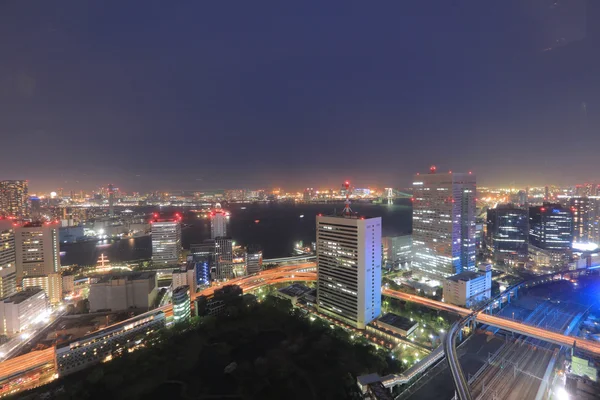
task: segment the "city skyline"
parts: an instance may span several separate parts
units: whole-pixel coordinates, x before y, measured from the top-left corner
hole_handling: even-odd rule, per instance
[[[219,4],[189,4],[172,7],[78,3],[58,12],[48,4],[32,10],[21,2],[7,3],[0,17],[1,44],[7,63],[0,68],[0,101],[3,105],[0,123],[4,147],[12,149],[0,161],[3,179],[28,179],[33,190],[92,188],[111,182],[134,191],[147,191],[159,186],[165,190],[205,190],[246,186],[313,186],[317,175],[328,186],[341,179],[395,187],[408,187],[412,174],[435,162],[438,167],[478,173],[481,185],[563,184],[576,179],[583,181],[600,180],[593,167],[599,138],[598,94],[592,88],[597,87],[600,56],[591,49],[598,38],[590,28],[586,38],[585,1],[551,2],[513,0],[495,4],[492,12],[487,5],[462,2],[434,6],[420,3],[379,6],[318,4],[280,4],[264,9],[248,3],[234,8]],[[358,149],[360,153],[349,166],[346,155]],[[577,162],[559,163],[570,153],[576,154]],[[22,38],[17,45],[11,38]]]

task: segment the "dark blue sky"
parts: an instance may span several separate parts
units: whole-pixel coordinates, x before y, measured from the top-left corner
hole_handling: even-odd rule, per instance
[[[598,110],[600,69],[592,67],[598,59],[585,38],[585,1],[511,0],[489,2],[458,0],[377,2],[351,1],[66,1],[61,3],[6,0],[0,2],[0,132],[2,139],[0,179],[28,178],[33,191],[59,187],[88,189],[111,182],[127,191],[157,189],[199,189],[283,186],[289,188],[326,184],[337,187],[347,177],[358,185],[407,186],[412,174],[436,163],[443,169],[476,171],[480,184],[562,183],[600,179],[598,156],[600,141]],[[586,104],[587,118],[583,118],[582,103]]]

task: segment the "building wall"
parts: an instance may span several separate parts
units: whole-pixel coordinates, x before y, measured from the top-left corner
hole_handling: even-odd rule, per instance
[[[22,292],[0,301],[0,327],[3,334],[8,335],[14,335],[26,329],[32,324],[35,319],[48,310],[48,300],[43,290],[33,290]],[[18,295],[22,295],[27,292],[28,297],[24,300],[18,303],[14,302],[13,298]]]
[[[226,230],[227,218],[225,212],[221,211],[222,210],[217,210],[211,214],[211,239],[215,239],[218,237],[227,237],[227,228]]]
[[[26,217],[28,214],[28,185],[26,180],[7,180],[3,181],[0,181],[0,214],[7,216]]]
[[[16,273],[18,283],[25,276],[33,276],[46,275],[60,271],[60,261],[58,237],[58,224],[44,224],[39,226],[20,226],[15,228]]]
[[[154,221],[152,224],[152,261],[156,264],[177,264],[181,255],[181,226],[179,221]]]
[[[316,221],[317,227],[317,269],[318,273],[317,292],[317,304],[320,311],[326,313],[344,321],[360,329],[364,329],[367,324],[380,315],[381,307],[381,218],[367,218],[327,216],[318,216]]]
[[[482,274],[478,277],[470,280],[464,280],[454,281],[447,278],[444,282],[443,289],[444,301],[451,304],[469,307],[478,302],[491,297],[491,270]]]
[[[63,289],[62,286],[62,277],[59,273],[55,273],[44,276],[33,276],[23,277],[22,284],[23,289],[39,287],[44,291],[51,304],[59,304],[62,300]]]
[[[476,238],[475,225],[475,212],[476,180],[475,175],[452,173],[443,174],[431,173],[432,174],[415,175],[413,183],[413,252],[412,269],[422,274],[439,280],[466,270],[473,270],[475,266]]]
[[[157,295],[156,284],[156,275],[152,275],[151,277],[134,279],[120,278],[115,278],[90,285],[90,291],[88,299],[90,303],[90,311],[93,312],[100,310],[125,310],[130,308],[149,309],[155,300]]]

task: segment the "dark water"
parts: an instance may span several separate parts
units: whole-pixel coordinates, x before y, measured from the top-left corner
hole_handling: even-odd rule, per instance
[[[331,214],[336,207],[338,211],[343,208],[343,204],[297,204],[270,203],[260,204],[232,205],[226,208],[231,212],[227,233],[238,243],[242,245],[256,244],[261,247],[265,258],[276,258],[290,255],[296,242],[302,240],[307,246],[315,239],[315,222],[317,213]],[[67,253],[61,257],[61,264],[66,265],[76,264],[83,265],[91,265],[95,263],[102,252],[112,263],[151,258],[151,237],[144,237],[134,239],[127,239],[104,244],[98,243],[81,243],[61,246],[61,250]],[[382,218],[384,237],[411,232],[411,207],[409,201],[394,205],[352,204],[352,210],[363,215]],[[184,213],[184,223],[192,225],[182,231],[183,248],[188,248],[193,243],[198,243],[210,237],[210,220],[198,218],[194,213]]]

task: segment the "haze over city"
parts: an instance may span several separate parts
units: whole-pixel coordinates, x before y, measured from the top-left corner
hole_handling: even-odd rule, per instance
[[[125,400],[231,398],[247,400],[357,400],[600,400],[600,59],[600,0],[429,0],[382,3],[361,1],[169,2],[156,0],[109,2],[81,0],[64,3],[5,0],[0,2],[0,393],[0,398],[36,400]]]
[[[5,152],[0,162],[3,178],[29,179],[33,191],[92,189],[112,182],[128,191],[220,189],[238,187],[276,187],[337,186],[340,179],[350,179],[358,185],[409,186],[411,175],[436,162],[442,170],[475,171],[482,185],[566,184],[600,179],[597,169],[588,166],[596,160],[599,139],[598,52],[581,50],[592,42],[586,35],[585,1],[512,0],[487,4],[473,1],[401,3],[380,5],[357,2],[238,4],[193,2],[166,7],[162,2],[124,3],[73,2],[61,8],[45,3],[30,7],[29,2],[9,1],[0,6],[0,47],[4,61],[0,67],[0,124]]]

